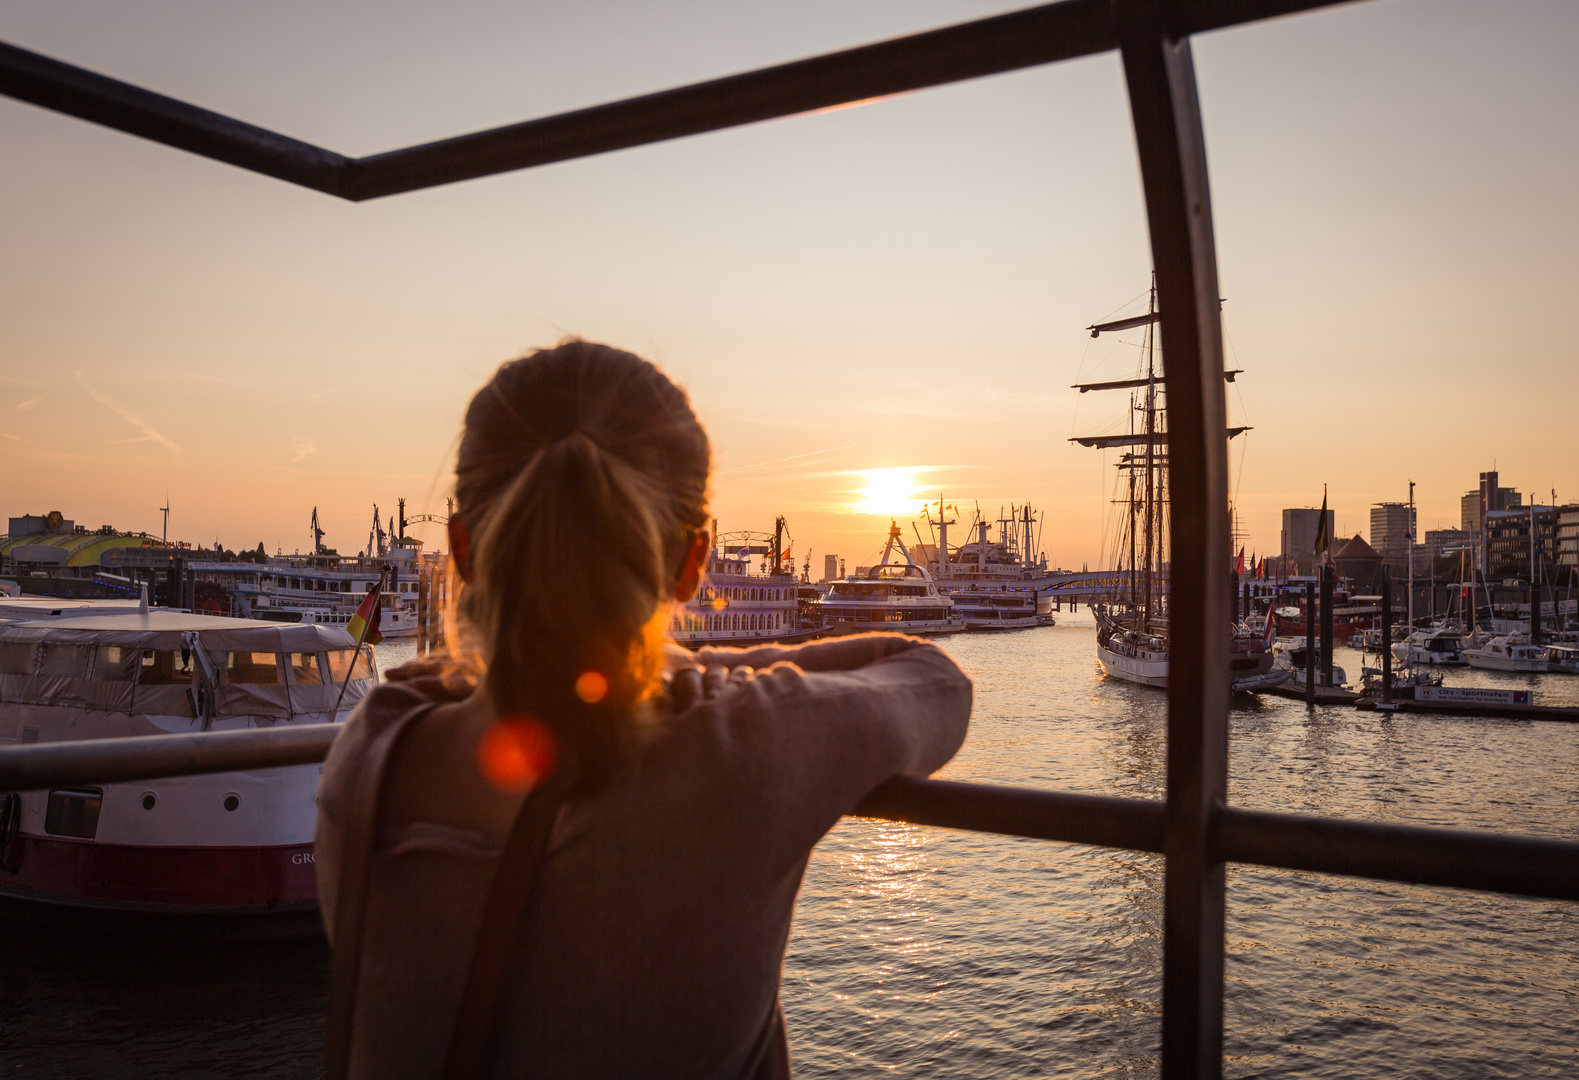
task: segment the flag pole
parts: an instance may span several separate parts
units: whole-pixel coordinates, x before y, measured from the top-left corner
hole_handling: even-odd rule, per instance
[[[341,706],[362,647],[366,640],[373,619],[381,618],[381,604],[375,603],[369,619],[364,619],[353,656],[340,690],[332,715],[337,715]],[[379,580],[370,595],[380,600],[384,583],[388,570],[386,565],[381,571]]]

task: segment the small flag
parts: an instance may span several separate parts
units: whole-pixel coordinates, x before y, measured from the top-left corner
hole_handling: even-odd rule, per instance
[[[1276,631],[1277,627],[1275,613],[1270,607],[1266,615],[1266,617],[1263,639],[1264,648],[1271,649],[1277,635]]]
[[[368,592],[347,625],[347,629],[359,643],[378,644],[383,638],[378,626],[379,620],[379,605],[383,584],[382,574],[380,579]]]
[[[1239,575],[1243,575],[1245,571],[1245,556],[1244,549],[1242,546],[1237,556],[1235,569],[1235,573]]]
[[[1327,521],[1328,516],[1327,503],[1327,493],[1324,485],[1323,501],[1319,517],[1314,546],[1314,555],[1322,557],[1323,565],[1326,565],[1326,550],[1330,544]]]

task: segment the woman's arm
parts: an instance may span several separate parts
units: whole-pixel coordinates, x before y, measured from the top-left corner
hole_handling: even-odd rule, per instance
[[[695,662],[702,667],[749,667],[761,670],[777,663],[791,663],[805,671],[847,671],[861,668],[889,656],[912,649],[930,647],[923,640],[896,633],[865,633],[793,646],[767,645],[746,648],[724,647],[704,647],[695,653]]]

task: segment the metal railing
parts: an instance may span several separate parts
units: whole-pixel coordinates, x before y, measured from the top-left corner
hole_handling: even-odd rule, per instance
[[[1168,700],[1166,798],[1159,802],[938,781],[894,780],[870,795],[858,812],[905,822],[1161,853],[1165,859],[1161,1073],[1166,1080],[1221,1075],[1226,862],[1579,901],[1579,843],[1249,811],[1227,805],[1227,643],[1216,630],[1230,620],[1225,407],[1213,222],[1200,112],[1189,39],[1193,33],[1331,5],[1334,0],[1068,0],[1058,3],[361,159],[348,157],[14,47],[0,44],[0,93],[355,202],[1115,50],[1122,60],[1139,156],[1155,271],[1170,408],[1172,616],[1175,628]],[[325,726],[18,747],[0,751],[0,791],[320,761],[336,730]]]

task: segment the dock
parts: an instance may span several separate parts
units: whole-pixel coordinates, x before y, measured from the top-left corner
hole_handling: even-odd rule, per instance
[[[1399,700],[1385,705],[1369,697],[1363,697],[1354,703],[1357,708],[1369,711],[1443,714],[1447,715],[1505,719],[1554,721],[1559,722],[1579,722],[1579,707],[1567,706],[1548,706],[1465,702]]]
[[[1365,696],[1360,692],[1337,687],[1325,687],[1317,686],[1315,690],[1315,703],[1325,705],[1354,705]],[[1306,692],[1304,688],[1284,683],[1279,685],[1262,689],[1256,692],[1274,695],[1294,700],[1302,701],[1306,700]]]

